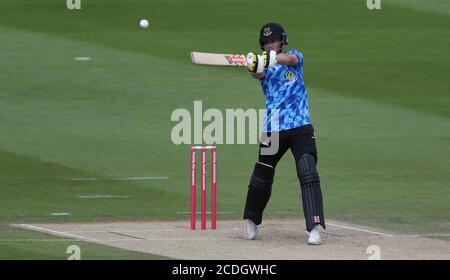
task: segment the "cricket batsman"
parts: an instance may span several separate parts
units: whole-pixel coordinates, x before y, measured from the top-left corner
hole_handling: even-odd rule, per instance
[[[259,155],[250,180],[243,217],[246,221],[245,239],[255,239],[257,235],[257,228],[261,223],[264,210],[270,198],[276,165],[289,148],[294,156],[301,192],[301,196],[308,235],[308,243],[312,245],[319,245],[321,241],[319,229],[320,224],[325,230],[325,224],[322,195],[319,175],[316,168],[317,162],[317,152],[314,129],[310,121],[307,92],[303,78],[303,55],[297,50],[286,51],[288,40],[287,34],[281,25],[276,23],[267,23],[260,30],[259,42],[263,53],[259,55],[249,52],[246,57],[248,70],[253,77],[259,80],[265,97],[266,112],[263,131],[268,135],[278,133],[278,151],[273,154],[262,153],[262,149],[272,144],[261,140],[259,148]],[[272,125],[274,121],[278,122],[276,126]],[[270,119],[277,115],[276,120]]]

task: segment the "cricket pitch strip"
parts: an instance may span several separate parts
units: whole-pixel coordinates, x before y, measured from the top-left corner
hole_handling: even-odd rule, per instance
[[[243,260],[278,259],[358,259],[362,260],[377,257],[372,254],[379,249],[379,259],[450,259],[450,242],[413,235],[402,235],[336,221],[328,221],[326,231],[322,231],[322,245],[318,246],[308,245],[303,223],[299,220],[282,219],[278,220],[267,220],[260,226],[257,240],[243,240],[244,221],[220,221],[217,225],[217,230],[190,230],[189,223],[185,221],[169,222],[125,222],[103,223],[59,224],[22,224],[13,226],[47,233],[72,239],[86,241],[136,251],[145,252],[178,259],[234,259]]]

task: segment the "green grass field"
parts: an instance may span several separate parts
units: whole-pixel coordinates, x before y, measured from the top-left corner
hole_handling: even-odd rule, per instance
[[[195,51],[244,53],[260,51],[257,40],[260,26],[268,21],[279,21],[289,33],[289,47],[299,49],[305,57],[304,76],[309,94],[311,118],[316,131],[326,216],[334,219],[409,233],[450,233],[450,83],[448,77],[450,73],[450,4],[443,0],[424,1],[382,0],[382,11],[368,11],[364,0],[335,1],[317,0],[288,1],[150,0],[82,0],[82,11],[68,11],[63,0],[7,0],[0,3],[0,225],[0,259],[35,258],[68,258],[65,249],[69,241],[51,243],[51,250],[43,243],[3,242],[7,239],[58,238],[8,227],[12,223],[121,221],[128,220],[188,220],[188,215],[177,213],[189,210],[189,145],[176,146],[171,141],[171,113],[179,107],[193,111],[193,100],[202,100],[204,108],[263,108],[264,100],[258,84],[242,69],[200,67],[191,64],[189,53]],[[219,215],[219,219],[236,219],[241,217],[249,178],[257,155],[257,145],[218,145],[218,211],[235,211],[226,215]],[[302,217],[298,194],[299,188],[292,156],[287,154],[278,167],[273,193],[265,217]],[[102,246],[82,243],[91,254],[87,258],[159,258],[155,256],[127,252]],[[119,177],[168,177],[168,180],[113,180]],[[137,26],[141,18],[149,19],[151,28],[144,30]],[[79,196],[110,195],[118,197],[107,199],[84,199]],[[94,181],[75,181],[71,178],[100,178]],[[75,61],[74,57],[93,57],[90,61]],[[51,216],[66,211],[70,216]]]

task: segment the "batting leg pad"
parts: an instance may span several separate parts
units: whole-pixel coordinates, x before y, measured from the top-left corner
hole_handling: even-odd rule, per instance
[[[322,194],[320,186],[320,180],[319,175],[316,169],[316,161],[314,157],[310,154],[306,154],[301,157],[297,163],[297,171],[300,182],[301,188],[301,192],[303,207],[306,223],[307,230],[310,232],[315,225],[320,224],[325,230],[325,223],[323,207],[323,201]]]
[[[263,212],[270,198],[274,176],[275,171],[273,167],[269,165],[262,163],[257,162],[255,166],[248,188],[248,190],[244,212],[244,219],[250,219],[257,225],[261,224]]]

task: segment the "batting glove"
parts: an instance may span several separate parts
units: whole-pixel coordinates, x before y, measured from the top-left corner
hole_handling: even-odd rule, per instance
[[[265,68],[264,67],[263,62],[264,64],[264,59],[261,55],[257,55],[251,52],[247,54],[246,58],[248,71],[252,73],[259,73],[263,72]]]
[[[269,68],[274,66],[277,63],[276,52],[277,51],[271,50],[269,53],[265,51],[263,52],[262,56],[264,61],[263,64],[265,68]]]

